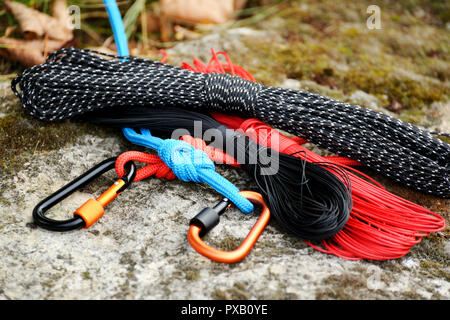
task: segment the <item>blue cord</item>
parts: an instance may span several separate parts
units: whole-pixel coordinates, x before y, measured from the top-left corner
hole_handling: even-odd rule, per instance
[[[239,193],[239,189],[226,179],[216,172],[214,162],[210,160],[206,153],[193,147],[184,141],[171,139],[161,139],[152,135],[148,129],[141,129],[139,134],[134,130],[130,128],[122,128],[123,133],[128,140],[135,144],[150,148],[156,150],[161,158],[180,180],[185,181],[191,181],[199,183],[206,183],[231,201],[243,212],[247,214],[253,211],[253,204]]]
[[[113,32],[116,45],[119,56],[129,56],[129,52],[126,35],[122,20],[121,15],[115,0],[102,0],[105,5]]]

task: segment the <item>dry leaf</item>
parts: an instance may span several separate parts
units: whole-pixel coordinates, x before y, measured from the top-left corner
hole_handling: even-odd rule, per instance
[[[244,8],[247,2],[247,0],[235,0],[234,3],[234,7],[236,10],[240,10]]]
[[[234,9],[234,0],[219,0],[221,1],[213,0],[160,0],[162,10],[163,14],[173,19],[184,22],[212,24],[217,24],[224,23],[230,19]]]
[[[11,60],[17,61],[24,66],[28,67],[44,63],[46,58],[44,54],[45,51],[50,52],[56,51],[64,46],[65,42],[58,40],[47,40],[42,39],[36,40],[27,40],[4,38],[0,38],[0,45],[6,45],[9,47],[0,49],[0,55],[1,55]]]
[[[47,54],[55,51],[61,48],[73,39],[73,33],[70,27],[70,17],[65,0],[55,0],[52,5],[53,17],[30,8],[20,3],[6,0],[5,5],[11,12],[18,21],[26,40],[6,38],[9,34],[7,29],[4,37],[0,38],[0,44],[7,47],[0,49],[0,55],[12,60],[17,61],[27,67],[39,64],[44,63],[46,58]]]
[[[59,21],[61,25],[66,27],[68,29],[72,29],[70,28],[71,16],[69,15],[69,11],[65,0],[54,0],[52,4],[52,9],[53,17]]]
[[[67,41],[73,39],[73,33],[69,26],[70,18],[68,14],[64,15],[63,11],[67,11],[67,7],[64,1],[55,0],[54,7],[56,4],[57,17],[52,17],[30,8],[23,4],[7,0],[6,0],[5,5],[11,12],[18,21],[26,39],[35,39],[39,37],[43,37],[46,33],[50,39],[56,40]]]
[[[44,33],[44,30],[41,24],[39,19],[32,18],[35,14],[35,10],[32,9],[20,3],[13,2],[8,0],[4,1],[6,7],[18,21],[26,39],[34,39],[38,37],[42,37]]]
[[[145,12],[143,19],[145,19],[146,25],[146,31],[149,33],[151,33],[159,31],[160,27],[160,20],[158,16],[152,12],[150,11],[146,11],[148,12]]]
[[[178,40],[190,40],[197,39],[201,37],[201,34],[187,29],[182,27],[183,26],[176,25],[174,26],[175,34],[175,39]]]

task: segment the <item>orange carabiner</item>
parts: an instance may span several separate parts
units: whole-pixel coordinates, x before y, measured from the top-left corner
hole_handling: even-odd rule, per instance
[[[201,240],[201,237],[219,223],[219,215],[223,213],[229,206],[229,200],[225,199],[213,208],[207,208],[203,210],[190,222],[190,226],[187,237],[190,244],[197,252],[217,262],[228,263],[232,263],[240,261],[246,257],[251,250],[266,226],[270,218],[270,211],[259,193],[251,191],[242,191],[239,193],[252,202],[262,206],[262,212],[256,223],[238,248],[232,251],[222,251],[211,247]]]

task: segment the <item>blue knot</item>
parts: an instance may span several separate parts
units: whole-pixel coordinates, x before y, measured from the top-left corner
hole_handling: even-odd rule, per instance
[[[126,138],[133,143],[156,150],[161,158],[180,180],[200,183],[204,182],[229,199],[243,212],[247,214],[253,211],[253,204],[239,193],[239,189],[230,182],[215,171],[215,165],[209,158],[206,153],[193,147],[186,142],[172,139],[168,139],[164,140],[151,135],[149,129],[142,129],[140,134],[130,128],[123,128],[122,130]]]
[[[215,171],[215,165],[204,152],[195,148],[184,141],[171,139],[167,139],[162,141],[157,150],[159,156],[181,181],[193,181],[199,183],[204,182],[199,175],[200,170],[210,170]]]

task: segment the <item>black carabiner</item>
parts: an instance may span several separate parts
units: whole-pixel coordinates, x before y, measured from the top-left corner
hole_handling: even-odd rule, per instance
[[[33,211],[33,217],[34,223],[38,226],[48,230],[63,232],[88,226],[84,218],[76,212],[73,218],[65,220],[56,220],[46,217],[44,213],[77,190],[83,187],[93,180],[110,170],[114,168],[117,157],[112,157],[101,162],[54,193],[37,204]],[[136,172],[136,167],[133,161],[127,163],[128,170],[126,176],[121,178],[108,190],[110,195],[107,200],[102,203],[103,207],[129,186],[135,178]],[[93,198],[89,200],[95,201]]]

